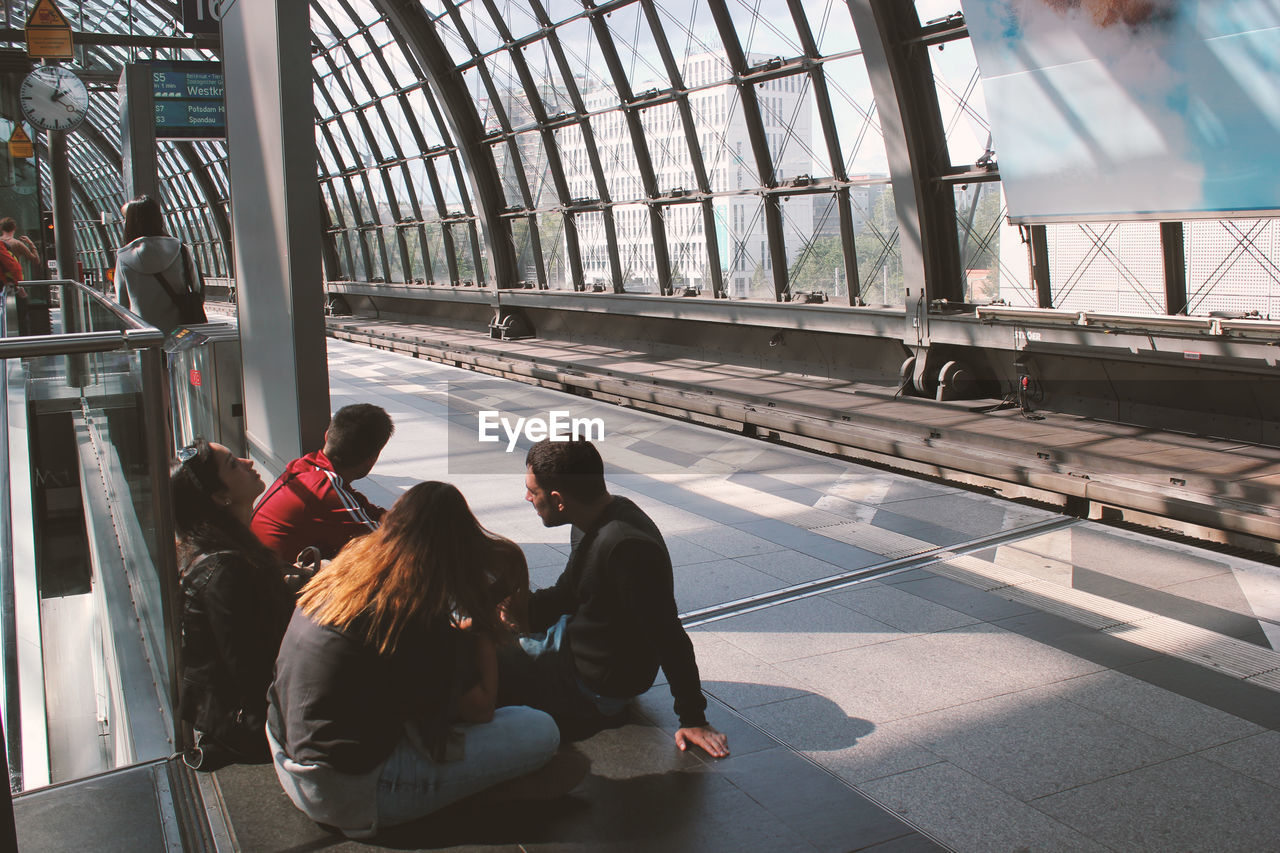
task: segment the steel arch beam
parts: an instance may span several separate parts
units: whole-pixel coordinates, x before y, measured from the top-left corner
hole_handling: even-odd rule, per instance
[[[756,164],[760,185],[764,190],[762,204],[769,254],[772,261],[772,273],[776,301],[785,301],[789,291],[786,251],[782,220],[780,195],[769,191],[777,188],[776,176],[763,125],[763,118],[753,81],[745,78],[750,70],[732,18],[724,0],[707,0],[728,60],[743,109],[743,115]]]
[[[663,27],[654,2],[644,2],[642,6],[659,54],[671,82],[674,99],[681,121],[698,191],[703,197],[699,203],[702,215],[706,249],[714,299],[727,296],[721,264],[722,253],[715,221],[715,208],[710,195],[712,191],[685,82]]]
[[[820,54],[801,0],[787,0],[804,54],[809,63],[809,76],[832,171],[832,176],[838,187],[835,196],[840,225],[840,235],[849,305],[862,305],[850,193],[847,183],[848,179],[826,78],[825,68],[820,62]]]
[[[959,255],[954,197],[950,185],[939,180],[950,169],[949,155],[927,47],[919,38],[921,29],[914,4],[891,0],[847,0],[874,94],[887,151],[899,223],[905,286],[926,308],[933,299],[963,300],[963,273]],[[912,312],[909,297],[907,314],[920,324],[905,330],[910,343],[928,347],[928,310]],[[924,358],[918,358],[916,367],[923,368]]]
[[[663,295],[670,295],[672,291],[670,257],[663,205],[655,203],[656,198],[663,194],[658,186],[652,159],[639,109],[633,105],[634,95],[604,15],[594,9],[588,9],[588,17],[604,62],[611,76],[620,101],[620,108],[625,119],[637,166],[648,202],[650,232],[659,291]],[[642,8],[650,6],[649,0],[641,0]]]
[[[193,144],[189,142],[178,142],[175,146],[177,152],[187,165],[194,180],[205,200],[206,206],[217,230],[224,249],[224,255],[227,260],[228,274],[230,278],[235,278],[234,257],[231,246],[231,225],[222,205],[218,203],[218,190],[208,171],[208,165],[200,159]]]
[[[488,248],[496,288],[515,287],[520,275],[510,225],[501,215],[505,206],[501,182],[490,150],[484,142],[484,131],[475,104],[458,71],[448,60],[448,53],[421,5],[411,0],[373,0],[374,4],[393,25],[403,40],[403,45],[426,75],[428,81],[436,91],[441,109],[450,128],[472,186],[478,221]],[[475,260],[479,272],[481,258],[477,253]]]

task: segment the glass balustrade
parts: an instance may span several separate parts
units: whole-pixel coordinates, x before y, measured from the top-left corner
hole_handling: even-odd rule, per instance
[[[4,398],[0,436],[1,488],[0,591],[3,595],[3,647],[4,725],[12,791],[18,792],[164,756],[174,752],[176,572],[172,528],[167,507],[168,452],[164,334],[78,282],[24,282],[24,294],[7,287],[0,352]]]

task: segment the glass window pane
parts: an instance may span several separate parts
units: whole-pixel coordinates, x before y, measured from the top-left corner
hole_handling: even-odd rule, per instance
[[[384,273],[385,280],[389,282],[405,282],[403,267],[403,257],[398,237],[399,233],[396,227],[384,227],[378,231],[379,238],[386,251],[387,259],[387,267]]]
[[[566,22],[555,30],[569,66],[583,96],[597,95],[600,103],[616,106],[619,100],[614,83],[601,57],[594,32],[586,18]]]
[[[676,105],[672,103],[641,110],[640,117],[649,151],[659,193],[668,193],[677,188],[696,190],[693,168],[683,123]]]
[[[1165,307],[1162,255],[1158,222],[1131,222],[1127,223],[1098,223],[1058,224],[1046,226],[1049,254],[1050,278],[1053,294],[1053,307],[1062,309],[1137,314],[1162,314]]]
[[[904,305],[904,284],[898,228],[893,193],[888,181],[855,186],[851,188],[851,206],[854,225],[855,246],[862,298],[869,305],[900,306]]]
[[[446,285],[451,283],[449,268],[444,239],[444,224],[437,222],[430,222],[425,225],[427,237],[427,249],[431,264],[430,273],[430,280],[432,284]]]
[[[691,204],[670,205],[665,208],[664,218],[671,264],[672,289],[675,295],[683,295],[686,289],[699,291],[699,295],[712,296],[713,282],[708,260],[707,243],[701,204]]]
[[[671,85],[640,2],[613,11],[605,20],[611,34],[628,82],[633,92],[637,94],[653,89],[669,89]]]
[[[540,29],[540,24],[526,0],[504,0],[500,7],[504,22],[509,32],[516,38],[523,37]]]
[[[371,148],[376,153],[378,161],[394,155],[396,147],[392,140],[382,113],[376,104],[364,108],[363,115],[366,124],[373,137]]]
[[[590,120],[610,198],[615,201],[637,200],[644,197],[644,190],[636,157],[626,119],[620,109],[592,116]]]
[[[886,151],[865,66],[860,56],[825,62],[821,68],[825,74],[846,174],[851,179],[860,175],[887,176],[889,171]]]
[[[400,232],[405,243],[409,265],[409,280],[420,285],[426,281],[426,274],[425,259],[423,255],[422,232],[420,226],[401,226]]]
[[[681,0],[655,0],[654,5],[659,13],[659,19],[675,58],[682,68],[688,69],[690,59],[705,56],[719,58],[719,64],[724,73],[713,77],[707,82],[716,82],[728,79],[730,72],[723,58],[723,45],[719,32],[709,8],[704,3],[690,4]],[[685,85],[696,85],[688,80]]]
[[[1031,279],[1027,247],[1019,228],[1007,221],[1007,204],[1000,183],[988,183],[957,190],[957,218],[961,235],[969,232],[969,243],[961,242],[962,255],[965,259],[968,278],[968,297],[971,301],[986,302],[1002,300],[1014,306],[1035,307],[1038,303],[1035,285]],[[976,187],[979,194],[975,203],[974,194]],[[966,226],[971,220],[973,224],[972,231]],[[989,267],[989,272],[985,274],[981,270]],[[993,255],[996,263],[991,265]]]
[[[757,87],[757,93],[775,170],[775,179],[780,182],[802,175],[830,174],[830,160],[822,137],[807,73],[769,81]]]
[[[952,165],[967,166],[976,162],[991,145],[990,130],[980,77],[970,40],[964,39],[937,46],[931,47],[929,51],[942,121]]]
[[[736,21],[739,40],[750,64],[754,64],[773,57],[791,58],[803,54],[792,16],[785,0],[732,0],[728,4],[731,17]]]
[[[720,250],[727,294],[735,299],[758,298],[774,299],[774,288],[772,276],[767,270],[768,257],[762,200],[755,196],[739,196],[715,201],[717,228],[720,238]]]
[[[811,196],[813,223],[812,238],[790,262],[789,273],[793,292],[818,290],[826,293],[831,301],[840,304],[849,304],[849,290],[841,242],[839,200],[835,192]]]
[[[541,105],[546,115],[552,117],[565,113],[572,112],[574,108],[560,74],[559,68],[548,41],[543,38],[527,45],[523,50],[524,58],[536,86],[535,94],[541,101]],[[520,126],[525,121],[512,115],[513,126]],[[527,121],[533,122],[531,115]]]
[[[824,56],[851,51],[861,47],[845,0],[810,0],[804,4],[808,15],[810,29],[813,35],[819,54]]]
[[[458,271],[458,281],[465,285],[475,285],[480,281],[477,260],[474,254],[470,234],[470,229],[467,224],[451,224],[447,226],[450,230],[457,259]]]
[[[997,182],[969,184],[955,189],[956,216],[961,262],[966,274],[965,301],[975,303],[988,303],[1001,298],[1004,291],[1016,294],[1020,304],[1036,305],[1035,288],[1030,286],[1026,252],[1016,227],[1007,225],[1001,185]],[[1004,251],[1009,253],[1009,264],[1005,263]]]
[[[434,27],[442,42],[444,48],[452,63],[456,65],[463,61],[470,59],[472,55],[456,28],[452,15],[445,14],[435,20]]]
[[[758,188],[760,183],[736,88],[729,86],[718,86],[692,94],[689,99],[698,138],[700,142],[712,192],[733,191]]]
[[[408,101],[408,111],[411,116],[415,116],[429,148],[436,148],[445,145],[445,137],[433,117],[435,113],[428,98],[426,87],[417,87],[406,94]]]
[[[432,164],[424,160],[413,160],[406,163],[413,186],[416,188],[416,195],[421,205],[422,218],[429,219],[444,215],[438,205],[438,200],[433,190],[428,171]]]
[[[535,131],[517,135],[516,140],[530,193],[530,204],[536,210],[559,204],[553,179],[548,164],[548,160],[541,133]]]
[[[583,8],[581,0],[544,0],[543,5],[552,23],[559,23],[570,17],[583,15]]]
[[[463,198],[463,190],[458,181],[458,172],[455,167],[454,154],[436,157],[431,160],[434,167],[447,213],[466,213]]]
[[[508,207],[525,207],[525,200],[518,171],[522,168],[518,155],[513,154],[511,145],[504,141],[493,145],[491,148],[500,181],[503,189],[505,202]]]
[[[391,189],[395,199],[395,206],[391,211],[394,221],[399,222],[407,218],[413,218],[412,194],[408,184],[407,173],[403,164],[397,164],[387,168],[387,177],[391,185]]]
[[[485,54],[502,47],[504,43],[493,18],[486,9],[486,4],[478,2],[467,2],[458,5],[458,15],[462,20],[461,26],[469,33],[480,53]],[[450,21],[455,20],[451,14]]]
[[[648,206],[640,204],[619,205],[613,210],[618,239],[619,257],[625,291],[629,293],[659,293],[658,272],[653,249],[653,240]],[[592,247],[593,256],[597,247]]]
[[[1280,270],[1275,259],[1280,258],[1280,230],[1275,219],[1253,220],[1192,221],[1183,224],[1187,270],[1188,314],[1206,317],[1215,311],[1238,315],[1254,313],[1265,319],[1280,318]]]
[[[833,208],[834,195],[799,194],[781,201],[784,240],[789,287],[792,295],[820,291],[830,299],[834,298],[837,284],[843,284],[843,275],[836,276],[843,266],[843,257],[839,239],[839,225],[838,212]],[[834,233],[822,234],[815,227],[815,221],[824,216],[828,226],[834,224]]]
[[[612,291],[612,275],[603,215],[597,212],[575,214],[582,263],[584,280],[587,291]]]
[[[520,217],[510,220],[512,232],[512,239],[516,257],[517,280],[520,287],[538,287],[537,261],[529,218]]]
[[[574,123],[555,130],[555,137],[561,156],[570,198],[575,199],[589,198],[597,199],[599,194],[587,156],[585,140],[580,127]]]
[[[522,83],[517,76],[510,53],[503,51],[484,60],[485,67],[491,76],[493,89],[493,95],[500,110],[491,110],[492,114],[505,116],[508,128],[530,127],[536,124]],[[490,128],[490,122],[486,121],[486,129],[495,129],[501,126],[495,123]]]
[[[918,17],[922,24],[961,13],[961,0],[915,0]]]
[[[567,259],[564,227],[565,215],[558,212],[546,212],[537,214],[537,224],[543,257],[546,287],[556,290],[572,290],[571,273]]]

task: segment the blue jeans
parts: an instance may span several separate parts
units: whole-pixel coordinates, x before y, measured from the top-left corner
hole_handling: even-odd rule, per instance
[[[271,740],[277,775],[286,793],[299,809],[318,822],[335,825],[349,837],[359,839],[371,838],[380,830],[412,821],[499,783],[525,775],[543,767],[554,755],[559,745],[559,731],[548,714],[526,707],[498,708],[491,723],[454,726],[465,735],[465,755],[457,761],[436,762],[413,747],[404,736],[379,769],[359,776],[341,773],[325,766],[300,764],[289,759],[275,741]]]
[[[572,652],[564,640],[569,616],[564,615],[544,633],[521,636],[517,645],[501,646],[498,651],[499,680],[498,706],[526,705],[551,714],[559,723],[600,723],[621,714],[632,698],[605,697],[595,692],[578,676]]]
[[[449,804],[505,781],[523,776],[541,768],[554,756],[559,745],[559,732],[553,720],[545,713],[526,707],[498,708],[490,723],[455,726],[465,733],[465,755],[461,760],[438,763],[423,755],[402,739],[384,764],[378,780],[376,798],[378,827],[383,828],[407,822],[431,813]]]

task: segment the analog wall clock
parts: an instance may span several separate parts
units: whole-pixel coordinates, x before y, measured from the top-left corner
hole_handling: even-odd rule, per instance
[[[20,88],[20,103],[23,114],[32,125],[47,131],[71,131],[80,125],[87,115],[89,103],[89,97],[86,85],[73,71],[58,65],[45,65],[35,68],[23,81]]]

